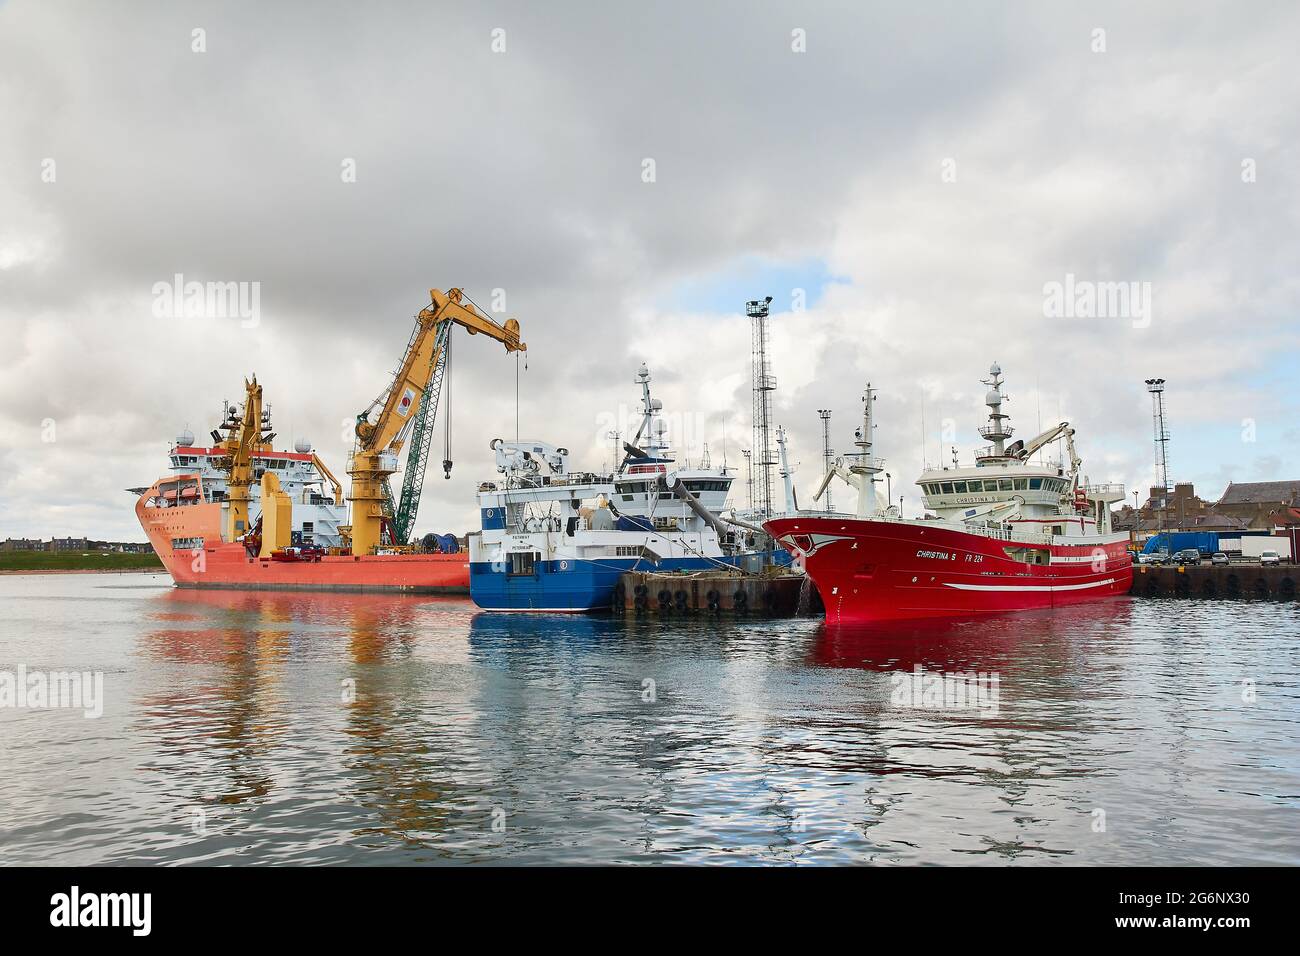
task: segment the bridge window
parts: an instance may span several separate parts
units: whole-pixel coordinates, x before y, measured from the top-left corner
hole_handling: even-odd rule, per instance
[[[1028,479],[1029,486],[1029,490],[1042,490],[1043,478],[1035,477]]]
[[[710,491],[727,491],[730,481],[694,480],[682,482],[687,489],[695,493]]]
[[[507,574],[513,576],[535,575],[535,562],[540,554],[536,552],[516,552],[509,555],[509,563]]]
[[[941,490],[943,494],[953,494],[953,486],[952,482],[942,482],[941,485]]]

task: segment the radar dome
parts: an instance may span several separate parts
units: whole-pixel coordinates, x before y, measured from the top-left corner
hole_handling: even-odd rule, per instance
[[[312,450],[312,446],[309,440],[304,437],[299,437],[295,443],[295,451],[300,454],[309,454]]]
[[[188,428],[184,428],[176,437],[176,444],[184,446],[192,446],[194,441],[194,435]]]
[[[986,398],[985,403],[991,405],[1000,404],[1003,400],[1003,396],[995,389],[991,389],[986,394]]]
[[[997,375],[1001,373],[1000,367],[998,363],[994,362],[990,368],[990,374]]]

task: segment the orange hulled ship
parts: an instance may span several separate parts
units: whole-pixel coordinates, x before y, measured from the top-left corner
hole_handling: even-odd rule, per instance
[[[455,288],[445,293],[430,289],[431,303],[420,312],[399,368],[383,392],[356,419],[356,442],[348,459],[350,523],[342,487],[308,442],[300,439],[292,452],[275,449],[269,409],[262,404],[262,387],[254,377],[245,383],[245,401],[226,405],[210,446],[199,445],[187,430],[178,437],[170,452],[172,474],[131,492],[138,496],[134,511],[155,550],[178,587],[469,593],[469,564],[460,539],[451,534],[427,534],[415,542],[412,537],[454,325],[498,340],[508,352],[525,350],[515,319],[500,325],[478,310]],[[394,495],[389,483],[403,449],[407,450],[400,495]],[[452,462],[447,448],[442,463],[449,476]]]

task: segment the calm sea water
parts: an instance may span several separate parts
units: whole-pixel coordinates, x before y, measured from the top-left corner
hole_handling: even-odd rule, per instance
[[[458,863],[1300,864],[1300,605],[1279,603],[1124,600],[1078,609],[875,631],[833,631],[815,620],[659,622],[590,617],[478,614],[466,600],[383,596],[179,591],[154,575],[0,576],[0,671],[102,671],[105,703],[99,719],[68,709],[0,708],[0,864]],[[941,708],[898,698],[898,671],[997,674],[997,708]]]

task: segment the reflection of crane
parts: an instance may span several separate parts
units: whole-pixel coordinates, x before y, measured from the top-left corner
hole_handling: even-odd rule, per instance
[[[446,357],[447,337],[454,322],[474,334],[483,333],[503,343],[508,353],[527,349],[519,338],[519,323],[513,318],[500,325],[466,302],[460,289],[451,289],[446,293],[431,289],[431,304],[420,311],[403,359],[387,389],[357,416],[355,449],[349,459],[351,525],[340,530],[355,556],[370,554],[382,543],[386,526],[390,543],[403,543],[414,521],[436,414],[436,386],[440,385]],[[394,510],[387,478],[397,470],[397,458],[408,440],[413,440],[400,502]]]

